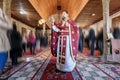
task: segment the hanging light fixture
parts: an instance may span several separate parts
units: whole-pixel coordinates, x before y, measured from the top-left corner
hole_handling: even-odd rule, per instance
[[[45,19],[41,19],[37,22],[41,25],[45,23]]]
[[[62,9],[61,2],[60,0],[57,0],[57,10],[61,10]]]

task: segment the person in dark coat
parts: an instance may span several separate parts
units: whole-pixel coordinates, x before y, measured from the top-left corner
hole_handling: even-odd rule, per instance
[[[44,44],[44,37],[42,33],[41,34],[41,38],[40,36],[41,40],[41,45],[43,48]]]
[[[48,36],[46,31],[44,38],[44,47],[47,47],[48,43]]]
[[[90,29],[89,34],[89,39],[91,51],[91,56],[94,56],[94,47],[95,37],[95,33],[93,29]]]
[[[113,31],[113,35],[115,39],[120,39],[120,31],[119,27],[116,26]]]
[[[101,56],[103,53],[103,30],[102,28],[98,35],[98,49],[100,50]]]
[[[10,36],[11,40],[10,38],[11,42],[11,46],[10,55],[12,61],[12,65],[17,65],[18,63],[18,59],[17,61],[18,57],[21,57],[22,56],[21,51],[22,53],[22,37],[21,37],[19,32],[18,32],[16,28],[16,24],[14,22],[13,24],[13,29],[14,30],[10,31]]]
[[[79,42],[78,49],[82,54],[83,50],[83,33],[81,28],[79,28]]]
[[[90,48],[89,45],[89,37],[88,35],[85,39],[86,47],[89,48]]]

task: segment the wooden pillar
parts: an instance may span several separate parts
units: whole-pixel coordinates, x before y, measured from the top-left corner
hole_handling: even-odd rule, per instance
[[[103,39],[104,43],[103,47],[104,45],[103,54],[103,61],[107,61],[107,58],[108,48],[106,40],[107,40],[107,33],[110,32],[110,24],[109,26],[110,22],[109,19],[110,21],[109,12],[109,8],[110,10],[109,6],[110,0],[102,0],[103,10]]]
[[[12,0],[3,0],[3,10],[6,14],[7,16],[11,17],[11,4]]]
[[[43,24],[43,36],[45,36],[46,28],[46,24],[44,22]]]

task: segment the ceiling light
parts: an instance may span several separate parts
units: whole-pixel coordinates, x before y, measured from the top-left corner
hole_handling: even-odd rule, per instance
[[[20,14],[24,14],[25,12],[24,11],[20,11]]]
[[[41,25],[45,23],[45,20],[43,19],[41,19],[37,22]]]
[[[95,16],[97,14],[93,13],[92,14],[91,16]]]
[[[20,14],[22,14],[22,15],[27,13],[23,10],[20,10]]]

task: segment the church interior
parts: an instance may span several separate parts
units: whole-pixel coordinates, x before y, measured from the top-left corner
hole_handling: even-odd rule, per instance
[[[0,80],[120,80],[120,39],[120,0],[0,0]],[[11,30],[6,28],[11,27]]]

